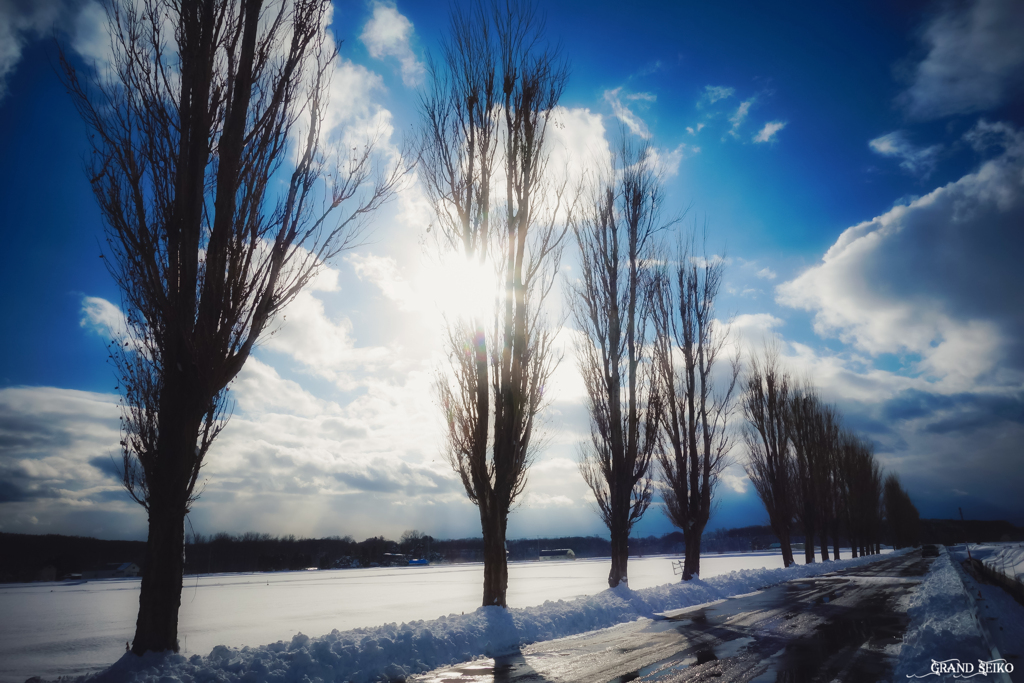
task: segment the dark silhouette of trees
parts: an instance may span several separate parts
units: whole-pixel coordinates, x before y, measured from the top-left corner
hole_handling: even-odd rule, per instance
[[[579,472],[595,496],[600,515],[611,535],[611,566],[608,580],[610,588],[628,582],[628,538],[633,525],[641,518],[652,500],[651,463],[658,440],[658,424],[662,406],[650,353],[650,325],[656,288],[656,275],[651,266],[653,240],[660,227],[661,190],[647,144],[634,147],[624,140],[617,161],[598,185],[589,206],[574,213],[571,224],[580,252],[580,277],[569,288],[569,307],[579,333],[575,349],[586,390],[591,426],[591,439],[580,446]]]
[[[820,402],[810,387],[799,387],[793,391],[788,404],[788,414],[794,458],[794,477],[799,500],[795,510],[797,520],[801,523],[805,539],[805,564],[814,563],[814,540],[819,522],[819,499],[821,495],[817,487],[819,476],[818,471],[822,460],[817,441]]]
[[[698,255],[692,235],[687,246],[679,249],[675,266],[662,272],[654,313],[656,336],[654,355],[658,386],[665,404],[661,432],[662,446],[658,453],[666,515],[685,535],[684,581],[699,576],[701,538],[714,507],[714,492],[733,445],[727,426],[734,407],[734,394],[740,370],[739,357],[734,358],[724,375],[718,366],[727,335],[716,319],[715,303],[722,281],[724,265],[723,260],[708,256],[706,248]]]
[[[178,650],[177,623],[183,572],[184,517],[199,493],[196,487],[200,469],[227,416],[227,388],[280,310],[296,296],[325,260],[354,244],[371,213],[390,197],[402,173],[400,162],[390,171],[376,172],[373,141],[329,165],[320,144],[330,67],[336,55],[324,31],[331,4],[325,0],[291,0],[265,7],[260,0],[185,0],[161,2],[108,1],[106,8],[111,28],[112,76],[84,82],[63,53],[60,58],[65,82],[88,129],[93,150],[88,174],[105,222],[108,268],[120,288],[128,332],[111,347],[121,386],[124,483],[131,496],[148,510],[149,531],[133,652]],[[284,181],[281,190],[271,184],[271,177]]]
[[[447,426],[446,455],[479,512],[485,548],[483,604],[505,606],[508,580],[505,541],[508,512],[525,488],[527,471],[537,442],[533,429],[556,358],[552,351],[553,331],[544,321],[543,306],[557,271],[565,230],[555,221],[562,194],[547,175],[547,126],[569,77],[566,64],[543,41],[543,23],[533,6],[509,1],[452,10],[450,30],[439,59],[428,62],[430,84],[422,100],[422,177],[436,211],[443,248],[462,252],[467,260],[493,267],[500,290],[493,318],[451,321],[448,328],[450,371],[438,379],[439,398]],[[479,288],[489,283],[465,282],[466,288]]]
[[[817,450],[817,465],[813,474],[814,488],[816,495],[817,525],[822,561],[829,560],[828,541],[830,532],[834,527],[838,536],[838,525],[839,511],[837,507],[837,499],[834,493],[835,481],[839,476],[837,466],[841,430],[839,413],[834,406],[819,401],[814,428],[814,440]],[[833,549],[833,559],[840,559],[838,541]]]
[[[874,457],[871,445],[850,431],[844,431],[840,439],[839,464],[839,483],[843,514],[853,558],[874,553],[876,540],[880,531],[882,482],[881,469]]]
[[[743,406],[747,422],[744,437],[749,455],[746,471],[766,508],[773,529],[778,537],[787,567],[792,561],[790,538],[792,522],[801,523],[805,540],[805,563],[813,563],[815,536],[820,542],[823,560],[829,560],[828,539],[833,543],[832,559],[840,560],[840,534],[844,533],[850,544],[853,557],[879,553],[884,519],[882,468],[875,458],[871,443],[841,426],[840,415],[834,406],[823,403],[810,383],[795,389],[789,376],[780,366],[777,347],[769,346],[762,359],[753,358],[745,387]]]
[[[884,481],[883,495],[885,518],[889,539],[895,549],[916,545],[920,536],[920,524],[919,513],[901,484],[898,475],[890,473]]]
[[[876,460],[870,444],[849,430],[843,430],[840,435],[835,483],[839,502],[839,516],[846,529],[853,558],[878,552],[878,542],[882,527],[882,468]],[[838,559],[839,542],[837,537],[836,546]]]
[[[832,492],[832,483],[836,474],[834,465],[840,430],[837,413],[833,407],[822,402],[814,388],[808,383],[792,392],[789,400],[788,414],[794,459],[794,477],[798,502],[795,511],[796,520],[801,524],[805,539],[805,564],[814,562],[814,544],[816,536],[820,541],[823,560],[829,560],[828,532],[835,513]]]
[[[752,356],[741,402],[746,423],[742,436],[749,452],[745,470],[769,516],[769,522],[780,543],[784,566],[788,567],[794,563],[790,539],[792,522],[795,512],[796,494],[793,471],[794,467],[788,411],[791,391],[791,378],[780,365],[778,348],[770,345],[761,357]]]

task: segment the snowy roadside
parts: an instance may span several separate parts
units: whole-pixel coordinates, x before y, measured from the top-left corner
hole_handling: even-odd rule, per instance
[[[1000,543],[998,544],[972,544],[968,546],[972,557],[982,562],[989,570],[1001,574],[1010,580],[1018,582],[1024,581],[1024,543]],[[966,555],[966,547],[962,550],[956,549],[958,557],[962,560]]]
[[[643,618],[650,618],[659,613],[752,592],[771,585],[871,563],[891,555],[874,556],[776,569],[740,570],[708,579],[675,583],[634,591],[622,587],[569,601],[548,602],[534,607],[507,610],[483,606],[474,612],[430,620],[355,629],[314,638],[299,634],[290,641],[237,649],[217,645],[207,657],[151,653],[141,658],[128,654],[104,672],[78,679],[82,683],[284,683],[310,681],[351,681],[355,683],[398,679],[483,655],[508,654],[529,643],[573,635]]]
[[[894,678],[900,680],[933,676],[933,664],[955,660],[971,664],[977,669],[979,661],[990,661],[998,658],[999,653],[993,654],[987,635],[982,632],[976,601],[967,591],[969,585],[973,591],[976,587],[955,564],[956,560],[945,548],[940,546],[940,555],[933,563],[923,582],[909,598],[907,607],[910,623],[905,633]],[[935,680],[951,680],[965,678],[951,674],[938,676]],[[1004,593],[1002,599],[1012,603],[1012,599]],[[995,680],[1010,680],[997,675]]]

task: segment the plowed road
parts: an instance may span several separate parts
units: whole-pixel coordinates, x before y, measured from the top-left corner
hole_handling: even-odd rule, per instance
[[[704,681],[890,681],[897,648],[908,620],[900,602],[927,572],[931,561],[916,552],[880,560],[869,565],[810,579],[794,580],[753,594],[666,614],[664,619],[638,621],[582,635],[534,644],[514,655],[470,662],[437,670],[411,679],[419,683],[518,683],[563,682],[598,683]]]

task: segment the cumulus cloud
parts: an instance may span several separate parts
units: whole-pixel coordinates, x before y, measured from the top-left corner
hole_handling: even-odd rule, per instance
[[[11,532],[99,534],[109,537],[137,534],[145,525],[144,511],[122,492],[117,467],[119,460],[119,410],[116,396],[48,387],[15,387],[0,389],[0,499],[0,529]]]
[[[425,67],[416,57],[411,47],[411,40],[414,30],[412,22],[398,11],[392,3],[374,2],[372,16],[365,26],[360,38],[369,51],[370,56],[376,59],[394,58],[399,61],[404,85],[411,87],[418,86],[423,80],[425,73]]]
[[[738,468],[729,468],[720,475],[719,480],[724,486],[738,494],[744,494],[748,491],[749,478]]]
[[[942,149],[942,145],[934,145],[927,147],[916,147],[908,141],[903,131],[894,131],[869,141],[869,147],[879,155],[898,159],[900,167],[912,174],[927,177],[934,171],[938,155]]]
[[[127,325],[124,315],[119,307],[102,298],[86,296],[82,301],[82,317],[80,321],[81,326],[90,329],[100,335],[112,339],[123,337],[127,331]]]
[[[716,86],[707,85],[696,106],[701,107],[707,105],[711,105],[721,100],[734,96],[736,90],[732,87]]]
[[[754,273],[756,276],[763,279],[772,280],[776,278],[777,274],[768,267],[766,267]]]
[[[617,88],[613,90],[606,90],[604,93],[604,100],[611,106],[614,116],[620,120],[633,134],[645,139],[650,138],[651,134],[645,122],[631,110],[621,101],[620,94],[622,88]]]
[[[1024,76],[1024,4],[1016,0],[972,0],[964,3],[946,3],[942,11],[929,22],[922,32],[922,42],[929,53],[913,70],[912,83],[898,99],[913,117],[927,119],[988,110],[1002,103]]]
[[[686,128],[687,132],[691,135],[695,135],[700,132],[700,130],[707,124],[703,123],[699,123],[695,126],[687,126]]]
[[[782,319],[767,313],[758,313],[756,314],[742,314],[735,317],[729,322],[730,332],[730,342],[736,349],[731,355],[735,355],[736,350],[751,346],[757,347],[763,345],[764,342],[774,338],[776,334],[776,329],[785,325]]]
[[[755,143],[763,143],[773,141],[776,134],[783,129],[787,125],[786,122],[776,121],[766,123],[760,131],[752,138]]]
[[[999,140],[1004,151],[967,175],[905,205],[898,206],[876,218],[846,229],[817,265],[776,289],[778,302],[814,312],[814,329],[823,336],[835,336],[870,354],[917,354],[916,370],[947,382],[949,390],[983,381],[1002,384],[1020,381],[1024,367],[1024,351],[1019,341],[1024,333],[1024,275],[1019,264],[1019,254],[1024,253],[1024,237],[1018,227],[1024,223],[1024,137],[1008,126],[981,123],[967,137],[972,140]]]
[[[0,0],[0,101],[4,98],[7,92],[7,78],[14,70],[21,59],[23,49],[31,41],[43,37],[69,8],[70,3],[63,0],[36,0],[32,2],[16,2],[12,0]]]

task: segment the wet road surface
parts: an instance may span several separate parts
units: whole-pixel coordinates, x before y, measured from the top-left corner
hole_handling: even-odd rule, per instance
[[[529,645],[514,655],[476,661],[441,669],[409,679],[418,683],[598,683],[710,681],[777,681],[781,682],[838,681],[874,682],[890,680],[903,633],[909,621],[901,604],[927,571],[932,560],[923,558],[918,550],[853,569],[819,577],[791,581],[753,594],[667,613],[664,619],[639,621],[581,635]]]

